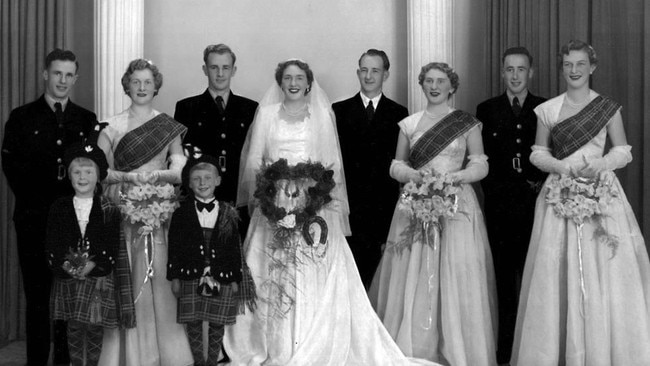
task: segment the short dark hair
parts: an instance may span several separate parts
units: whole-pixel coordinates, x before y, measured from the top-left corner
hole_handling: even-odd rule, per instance
[[[234,67],[236,60],[236,56],[234,52],[232,51],[230,47],[224,44],[219,44],[215,45],[210,45],[206,47],[203,53],[203,60],[206,65],[210,54],[212,53],[223,54],[230,54],[232,59],[232,64]]]
[[[154,95],[156,95],[162,86],[163,82],[163,76],[155,64],[149,60],[143,59],[136,59],[130,62],[121,80],[122,85],[125,92],[128,96],[130,78],[135,71],[143,70],[148,69],[152,72],[154,79],[154,83],[156,91]]]
[[[459,77],[457,73],[446,63],[440,62],[431,62],[422,67],[419,75],[418,76],[418,82],[421,86],[424,81],[426,73],[433,69],[435,69],[445,73],[449,79],[452,87],[455,90],[450,95],[456,93],[458,89],[459,85]]]
[[[275,71],[275,78],[278,85],[281,86],[283,74],[286,68],[292,65],[296,66],[305,72],[309,86],[305,94],[308,94],[311,89],[312,84],[314,79],[314,76],[312,71],[307,63],[303,61],[295,59],[292,59],[279,63]]]
[[[569,55],[570,51],[584,51],[588,56],[590,64],[594,65],[598,65],[598,60],[597,55],[595,51],[592,46],[585,42],[580,40],[571,40],[563,45],[558,55],[558,68],[562,69],[563,62],[563,58],[565,55]]]
[[[529,62],[529,66],[533,67],[533,58],[527,48],[520,46],[516,46],[518,47],[512,47],[507,49],[503,54],[502,59],[502,63],[506,62],[505,61],[505,58],[510,55],[523,55],[527,57]]]
[[[388,71],[390,67],[390,63],[387,55],[383,50],[373,49],[369,49],[361,55],[358,62],[360,68],[361,62],[364,56],[378,56],[382,59],[384,70]]]
[[[70,61],[75,63],[76,68],[75,73],[77,73],[79,69],[79,64],[77,60],[76,55],[71,51],[67,50],[63,50],[59,48],[56,48],[47,55],[45,59],[45,69],[48,70],[53,61]]]

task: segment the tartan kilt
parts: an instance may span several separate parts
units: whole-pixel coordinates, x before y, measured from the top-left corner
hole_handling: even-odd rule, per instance
[[[220,286],[219,295],[210,297],[202,296],[197,293],[197,289],[199,285],[200,279],[193,280],[180,280],[181,285],[180,296],[178,300],[177,313],[177,322],[183,324],[198,321],[200,320],[223,325],[235,324],[237,311],[237,304],[230,286]]]
[[[53,319],[66,321],[73,320],[86,324],[98,325],[107,328],[114,328],[118,327],[117,308],[115,300],[113,276],[109,276],[103,277],[88,277],[84,280],[55,278],[51,297],[50,305]],[[94,299],[100,303],[99,314],[102,318],[97,321],[92,321],[92,306],[94,297],[99,295],[99,299]],[[97,284],[100,279],[104,280],[103,290],[96,289]]]

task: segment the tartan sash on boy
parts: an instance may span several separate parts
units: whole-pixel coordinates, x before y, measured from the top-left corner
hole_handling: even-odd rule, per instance
[[[178,135],[184,135],[187,129],[185,126],[177,122],[167,114],[161,113],[147,122],[124,135],[118,144],[113,154],[115,158],[114,163],[116,170],[128,172],[138,168],[151,160],[175,139]]]
[[[409,158],[409,162],[412,168],[418,169],[424,166],[442,151],[452,142],[480,122],[480,121],[470,114],[459,110],[456,110],[446,116],[435,125],[425,132],[421,138],[412,146]]]
[[[620,104],[607,97],[599,95],[579,112],[555,125],[551,130],[554,154],[557,159],[561,160],[572,154],[593,139],[607,124],[621,106]]]

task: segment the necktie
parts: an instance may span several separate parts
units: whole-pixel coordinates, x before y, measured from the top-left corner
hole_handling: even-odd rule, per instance
[[[54,105],[55,109],[55,114],[57,122],[60,126],[63,122],[63,116],[62,105],[60,102],[56,102]]]
[[[223,96],[217,96],[215,99],[216,104],[220,115],[223,115],[225,110],[224,101],[222,97]]]
[[[517,97],[515,97],[513,98],[512,109],[513,111],[516,116],[520,116],[519,115],[521,111],[521,106],[519,101]]]
[[[197,209],[199,211],[203,211],[204,209],[208,212],[211,212],[214,208],[216,199],[214,199],[208,203],[205,203],[201,201],[197,200],[195,200]]]
[[[375,111],[372,100],[370,100],[366,108],[366,112],[368,120],[370,121],[373,119]]]

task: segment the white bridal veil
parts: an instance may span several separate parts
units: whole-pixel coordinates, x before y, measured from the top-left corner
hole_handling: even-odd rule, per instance
[[[320,162],[326,167],[333,170],[336,186],[331,193],[333,200],[327,208],[335,211],[340,220],[340,227],[345,235],[350,235],[350,229],[348,217],[349,209],[343,165],[334,114],[329,99],[315,79],[311,86],[311,90],[307,96],[308,113],[305,122],[309,131],[307,145],[307,155],[312,162]],[[248,205],[251,216],[256,203],[253,195],[256,188],[256,177],[262,163],[271,163],[276,157],[271,153],[270,138],[275,126],[280,121],[280,110],[285,96],[275,81],[262,98],[253,123],[250,128],[241,154],[240,170],[237,200],[237,206]]]

